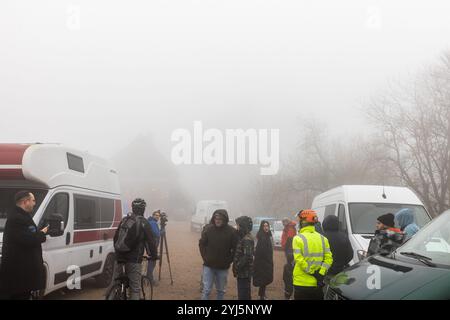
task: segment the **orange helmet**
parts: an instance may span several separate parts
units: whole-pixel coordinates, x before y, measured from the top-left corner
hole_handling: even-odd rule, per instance
[[[317,214],[314,210],[308,209],[304,210],[302,210],[296,215],[301,219],[299,220],[304,221],[310,223],[314,223],[318,222],[318,219]]]

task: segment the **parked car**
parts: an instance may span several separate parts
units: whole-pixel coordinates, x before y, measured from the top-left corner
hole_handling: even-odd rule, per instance
[[[450,209],[430,222],[407,242],[389,256],[375,255],[367,258],[345,270],[331,279],[330,283],[326,290],[325,298],[329,300],[354,299],[362,300],[369,299],[415,300],[430,299],[437,299],[450,300]]]
[[[206,224],[210,223],[210,221],[214,212],[219,209],[223,209],[227,210],[228,208],[227,202],[219,200],[202,200],[197,203],[196,210],[194,214],[191,219],[191,231],[196,232],[200,232]]]
[[[353,185],[345,185],[333,189],[316,196],[313,201],[312,208],[318,213],[318,217],[321,222],[329,215],[334,215],[338,217],[339,221],[339,229],[348,235],[352,246],[354,250],[354,257],[350,264],[354,264],[363,258],[359,253],[367,250],[370,241],[374,235],[376,219],[382,214],[391,213],[395,213],[404,208],[410,208],[414,214],[415,223],[420,227],[422,227],[431,220],[431,217],[418,197],[410,190],[404,187],[375,186]]]
[[[122,217],[122,210],[118,175],[108,161],[78,150],[72,149],[56,144],[0,144],[1,165],[0,170],[0,257],[4,227],[6,222],[6,214],[13,205],[14,194],[21,190],[29,190],[35,195],[36,205],[33,214],[33,219],[39,229],[48,224],[52,226],[46,241],[42,245],[44,262],[46,273],[46,285],[44,295],[66,286],[66,281],[71,274],[68,268],[74,265],[80,267],[81,279],[95,277],[103,288],[109,285],[113,277],[115,259],[113,241],[113,237]]]

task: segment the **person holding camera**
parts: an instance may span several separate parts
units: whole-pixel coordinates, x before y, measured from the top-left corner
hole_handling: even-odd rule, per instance
[[[125,266],[125,273],[129,280],[130,292],[130,300],[139,300],[141,289],[141,264],[143,259],[144,249],[149,256],[150,261],[158,259],[156,242],[153,235],[150,225],[143,215],[146,207],[146,201],[140,198],[136,198],[132,203],[132,213],[127,216],[122,220],[117,229],[114,238],[114,244],[117,263]]]
[[[8,215],[4,230],[3,237],[2,257],[0,268],[0,296],[2,299],[21,300],[30,300],[32,291],[37,291],[45,288],[45,272],[42,255],[42,248],[41,244],[46,241],[46,237],[49,227],[47,226],[39,231],[31,216],[36,203],[34,195],[28,191],[19,191],[15,196],[15,208]]]
[[[148,218],[148,221],[151,227],[152,232],[156,247],[158,248],[161,236],[161,232],[160,228],[158,224],[159,220],[160,220],[161,214],[160,210],[157,210],[153,212],[152,216]],[[150,260],[148,263],[147,272],[147,276],[150,280],[151,281],[153,286],[157,286],[158,284],[156,280],[154,278],[153,273],[156,266],[156,260]]]

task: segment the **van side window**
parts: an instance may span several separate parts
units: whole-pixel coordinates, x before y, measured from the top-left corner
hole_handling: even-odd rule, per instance
[[[339,226],[339,230],[347,234],[348,230],[347,229],[347,225],[345,213],[345,206],[342,204],[339,205],[338,214]]]
[[[100,214],[101,220],[100,227],[103,228],[107,228],[111,227],[114,219],[115,209],[114,201],[115,200],[111,199],[102,198],[101,200],[100,198],[100,207],[101,211]]]
[[[75,230],[86,229],[93,229],[97,228],[97,222],[100,222],[100,212],[99,207],[97,204],[96,198],[78,195],[74,195],[75,210],[74,228]]]
[[[68,168],[75,171],[82,173],[84,173],[84,165],[83,158],[80,157],[70,153],[67,153]]]
[[[60,214],[63,218],[65,228],[67,226],[69,211],[69,194],[65,193],[56,193],[52,198],[47,206],[43,215],[39,226],[44,227],[45,220],[49,218],[53,214]]]
[[[325,207],[325,209],[324,220],[327,216],[334,215],[335,215],[336,209],[336,204],[331,204],[333,205],[329,205]]]

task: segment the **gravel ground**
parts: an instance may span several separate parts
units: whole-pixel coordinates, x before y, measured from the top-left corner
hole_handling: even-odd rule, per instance
[[[153,300],[195,300],[200,299],[200,277],[202,269],[202,262],[198,247],[199,233],[190,232],[189,222],[178,222],[170,221],[167,226],[167,237],[172,273],[174,284],[170,285],[170,278],[168,265],[166,256],[163,257],[161,280],[158,286],[154,288]],[[96,287],[95,282],[90,279],[82,282],[82,290],[59,290],[45,297],[48,299],[72,299],[95,300],[104,299],[105,289],[100,289]],[[282,273],[284,262],[284,255],[282,251],[274,250],[274,282],[267,287],[266,294],[269,300],[283,299],[283,288]],[[233,276],[230,269],[225,298],[235,300],[237,296],[236,280]],[[257,297],[257,288],[253,287],[252,295],[253,299]],[[159,268],[157,267],[154,275],[158,275]],[[215,291],[213,291],[211,297],[215,297]]]

